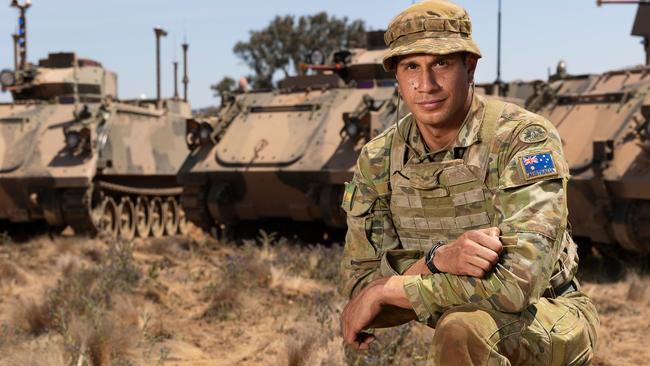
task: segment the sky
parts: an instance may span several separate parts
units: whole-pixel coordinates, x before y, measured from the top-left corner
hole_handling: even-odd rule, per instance
[[[185,40],[189,43],[189,99],[193,108],[202,108],[217,104],[209,86],[227,75],[237,79],[252,72],[231,52],[237,41],[247,40],[249,31],[263,28],[277,15],[306,15],[324,11],[337,16],[364,20],[371,30],[384,29],[392,18],[413,1],[409,0],[275,0],[271,1],[255,0],[32,0],[32,6],[28,11],[28,59],[33,62],[46,57],[48,52],[74,51],[81,57],[94,59],[118,74],[119,96],[124,99],[142,96],[155,97],[155,40],[153,28],[160,25],[170,33],[162,41],[162,96],[171,96],[173,92],[172,60],[182,61],[181,43]],[[502,0],[502,79],[506,81],[518,79],[545,79],[561,58],[566,61],[570,74],[592,73],[642,64],[645,58],[640,38],[629,36],[636,12],[636,5],[606,5],[598,7],[595,0]],[[476,75],[477,82],[492,82],[496,78],[498,0],[460,0],[456,2],[468,10],[472,19],[475,39],[483,54]],[[0,0],[0,69],[13,68],[13,48],[11,36],[16,29],[18,10],[9,7],[10,0]],[[10,93],[0,93],[0,101],[10,101]]]

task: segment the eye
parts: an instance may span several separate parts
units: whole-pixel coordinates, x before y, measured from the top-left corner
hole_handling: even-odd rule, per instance
[[[434,65],[438,67],[440,67],[447,66],[449,63],[447,59],[439,59],[435,61]]]
[[[405,69],[408,70],[415,70],[420,66],[416,63],[411,63],[413,62],[405,64]]]

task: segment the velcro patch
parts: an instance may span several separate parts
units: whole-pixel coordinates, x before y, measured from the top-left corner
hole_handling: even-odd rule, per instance
[[[350,211],[352,208],[353,201],[356,191],[357,188],[355,184],[350,182],[345,184],[345,190],[344,192],[342,201],[341,206],[346,212]]]
[[[529,180],[547,176],[556,175],[558,174],[552,153],[550,152],[544,152],[528,155],[524,155],[519,158],[519,162],[524,174],[525,179]]]
[[[522,142],[527,143],[536,143],[541,142],[546,140],[548,136],[547,130],[543,126],[536,124],[534,124],[527,127],[519,134],[519,138]]]

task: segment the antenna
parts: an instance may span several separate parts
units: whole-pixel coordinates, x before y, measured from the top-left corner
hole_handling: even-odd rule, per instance
[[[156,69],[157,91],[157,103],[160,107],[161,95],[161,75],[160,54],[160,38],[166,36],[167,36],[167,32],[163,29],[159,27],[155,27],[154,30],[156,38]]]
[[[178,94],[178,63],[177,61],[173,61],[174,77],[174,99],[178,99],[179,95]]]
[[[19,36],[18,34],[12,34],[13,43],[14,47],[14,70],[18,70],[19,66],[19,48],[18,44]]]
[[[15,53],[20,56],[15,58],[15,62],[17,65],[17,69],[25,70],[27,66],[27,34],[26,13],[27,9],[31,6],[31,0],[25,0],[24,4],[19,4],[18,0],[12,0],[11,5],[9,6],[18,8],[20,12],[18,23],[18,34],[14,36]]]
[[[597,5],[600,6],[604,4],[638,4],[638,7],[635,22],[631,34],[634,36],[644,37],[642,43],[644,47],[646,55],[646,65],[650,67],[650,27],[647,25],[650,20],[650,0],[597,0]]]
[[[184,76],[182,81],[184,85],[184,95],[183,99],[186,103],[188,100],[188,83],[189,85],[188,69],[187,54],[189,46],[187,42],[186,41],[182,44],[183,52],[183,72]]]
[[[499,94],[501,91],[501,86],[502,82],[501,77],[501,45],[502,23],[502,1],[498,0],[498,19],[497,42],[497,74],[495,82],[498,86],[499,90]]]

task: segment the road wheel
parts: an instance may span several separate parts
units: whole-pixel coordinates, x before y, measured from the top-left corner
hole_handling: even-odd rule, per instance
[[[151,235],[156,238],[164,236],[166,214],[164,205],[162,201],[159,197],[155,197],[157,198],[152,199],[149,206],[151,226]]]
[[[187,235],[189,232],[189,223],[186,216],[185,211],[181,208],[183,207],[179,207],[179,217],[178,221],[179,225],[178,226],[178,230],[179,234],[183,235]]]
[[[149,236],[151,227],[150,212],[148,199],[143,196],[139,196],[136,201],[135,208],[136,225],[135,226],[137,235],[140,237],[145,238]]]
[[[119,237],[127,241],[131,241],[135,237],[136,229],[136,212],[135,207],[133,203],[129,197],[123,197],[118,207],[119,229]]]
[[[179,205],[174,197],[169,197],[166,201],[164,205],[165,209],[165,231],[166,235],[176,235],[179,227]]]

